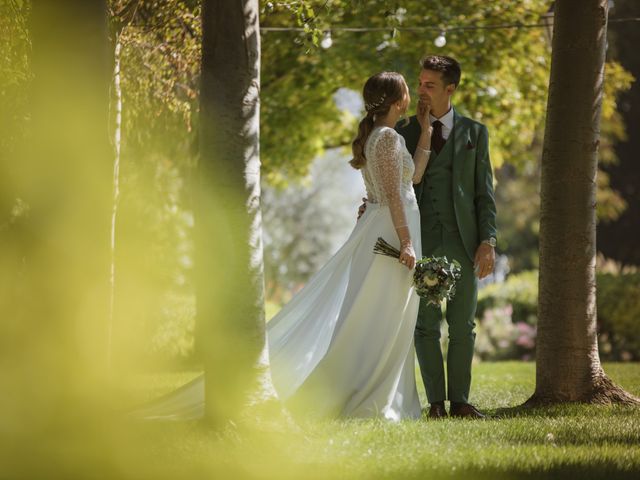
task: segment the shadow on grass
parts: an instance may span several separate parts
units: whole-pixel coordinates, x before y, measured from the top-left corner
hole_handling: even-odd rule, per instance
[[[609,480],[637,480],[639,472],[635,470],[622,470],[612,462],[604,462],[596,466],[584,466],[568,464],[528,470],[513,468],[508,472],[496,468],[470,469],[459,469],[450,473],[443,473],[437,470],[431,471],[422,471],[418,473],[397,472],[388,476],[374,477],[375,478],[384,479],[422,480],[426,478],[433,480],[526,480],[538,479],[563,480],[571,479],[590,480],[601,480],[605,478]]]
[[[498,420],[506,418],[534,417],[545,418],[578,417],[580,416],[601,415],[609,417],[626,417],[640,414],[640,406],[616,405],[595,405],[576,402],[533,407],[522,405],[486,410],[487,416],[491,419]]]

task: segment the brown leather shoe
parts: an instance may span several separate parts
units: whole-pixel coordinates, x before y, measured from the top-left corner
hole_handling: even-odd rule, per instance
[[[473,405],[465,403],[457,403],[451,402],[450,413],[451,417],[463,418],[478,419],[482,419],[486,418],[485,415],[478,411]]]
[[[433,419],[443,419],[447,417],[447,413],[443,402],[441,403],[437,403],[431,404],[429,410],[428,414],[428,418]]]

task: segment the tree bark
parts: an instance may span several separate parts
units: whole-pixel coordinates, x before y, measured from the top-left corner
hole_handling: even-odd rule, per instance
[[[603,89],[608,7],[608,0],[558,0],[556,3],[547,117],[542,162],[541,184],[539,313],[535,394],[528,400],[527,405],[576,401],[601,403],[638,401],[612,383],[603,371],[598,354],[595,293],[596,223],[596,178],[601,106]]]
[[[200,128],[200,156],[198,164],[198,198],[195,223],[196,235],[197,347],[205,362],[205,417],[211,424],[220,424],[237,415],[254,390],[259,389],[258,376],[266,373],[263,263],[260,203],[259,105],[260,44],[257,0],[203,0],[203,29]]]

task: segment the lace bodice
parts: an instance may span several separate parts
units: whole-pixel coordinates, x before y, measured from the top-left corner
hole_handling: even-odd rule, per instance
[[[372,203],[389,206],[395,228],[407,225],[403,204],[415,202],[415,195],[412,185],[412,179],[415,169],[413,160],[405,145],[404,138],[393,129],[389,127],[376,127],[369,136],[365,145],[366,164],[361,170],[366,188],[368,201]]]

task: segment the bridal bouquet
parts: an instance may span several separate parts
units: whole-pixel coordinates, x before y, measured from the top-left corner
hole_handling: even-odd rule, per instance
[[[416,261],[413,277],[416,293],[421,297],[425,298],[427,302],[438,306],[445,299],[452,299],[455,294],[455,289],[456,281],[461,277],[461,267],[458,261],[454,260],[450,262],[446,257],[424,257]],[[374,247],[374,253],[391,257],[396,259],[400,257],[400,251],[386,242],[383,238],[379,237]]]

